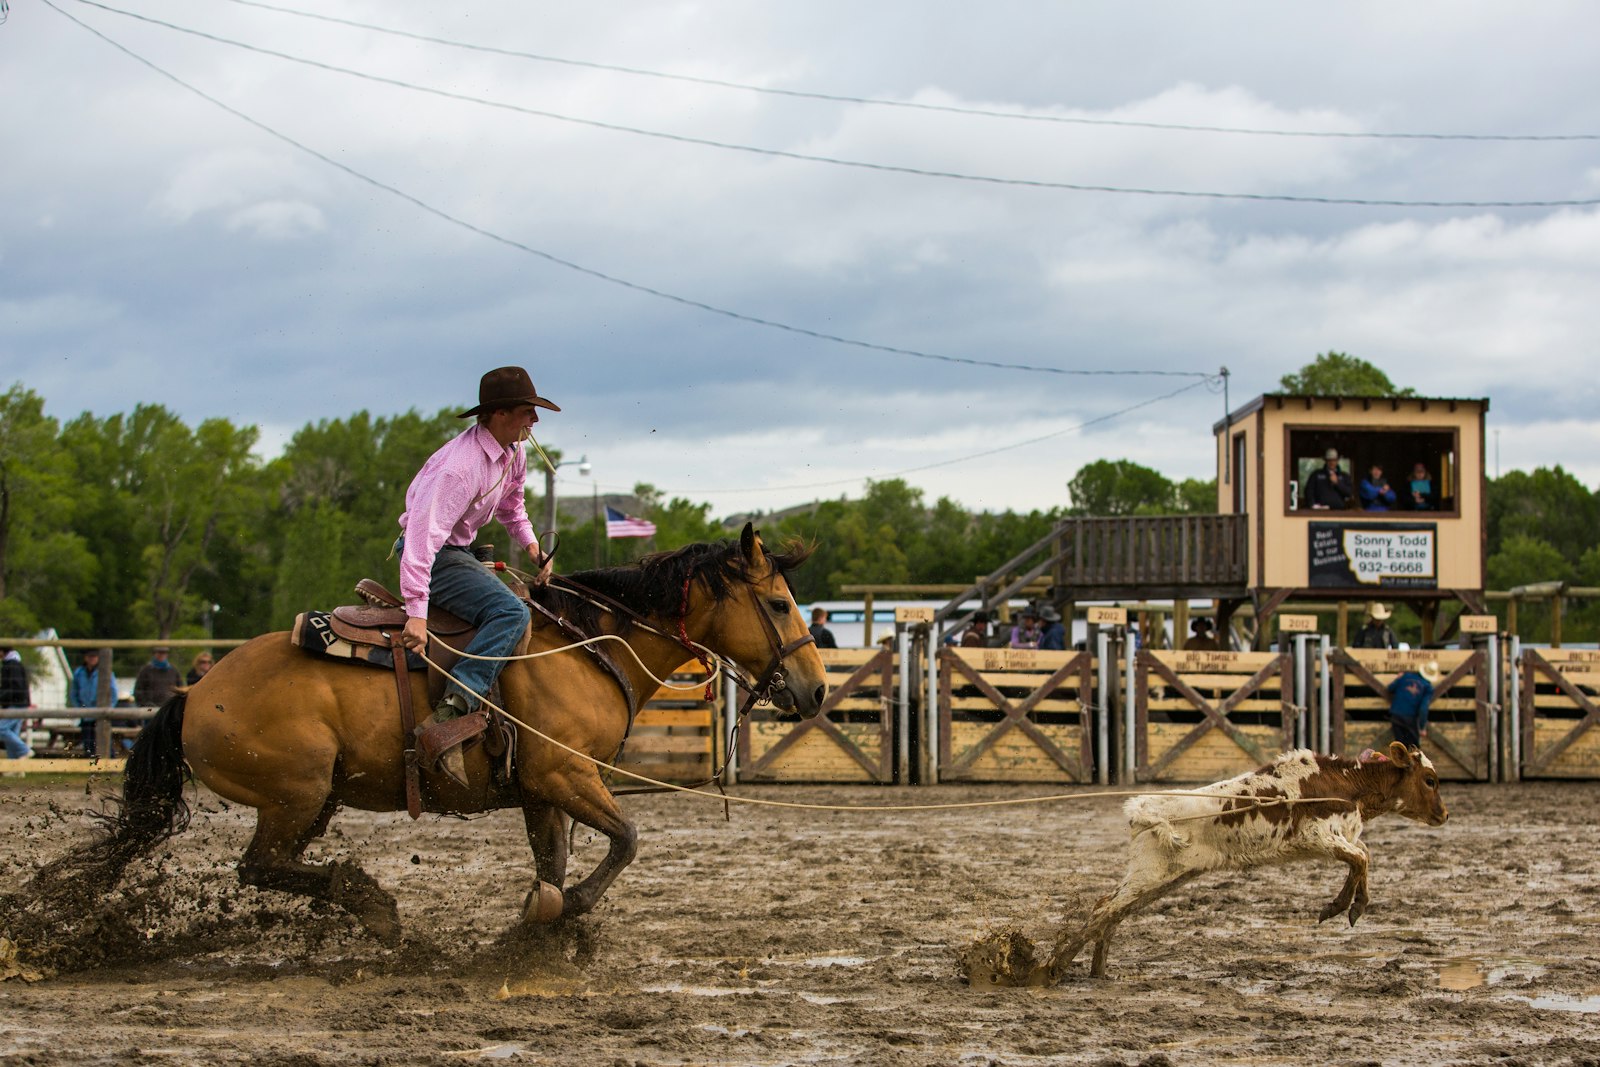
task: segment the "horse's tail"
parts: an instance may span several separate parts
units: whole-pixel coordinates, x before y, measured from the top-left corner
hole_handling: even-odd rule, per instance
[[[103,832],[84,849],[62,858],[40,873],[49,881],[66,875],[95,877],[108,887],[116,883],[128,864],[187,827],[191,814],[182,792],[191,776],[182,754],[182,728],[187,695],[180,692],[167,701],[141,731],[125,764],[123,792],[118,812],[102,816]]]

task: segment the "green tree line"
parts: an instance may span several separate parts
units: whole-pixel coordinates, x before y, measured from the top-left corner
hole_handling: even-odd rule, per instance
[[[463,427],[451,412],[355,415],[306,424],[270,462],[256,457],[257,428],[210,418],[192,427],[159,404],[102,417],[86,412],[64,422],[46,414],[44,399],[19,382],[0,396],[0,634],[18,635],[53,625],[64,637],[244,637],[286,627],[297,611],[349,602],[355,580],[369,575],[397,584],[397,564],[389,557],[406,488],[426,457]],[[1038,541],[1064,516],[1200,513],[1216,510],[1215,481],[1174,480],[1128,459],[1101,459],[1079,469],[1060,504],[1027,512],[973,512],[945,496],[929,503],[922,491],[898,479],[870,482],[859,498],[827,500],[779,514],[753,516],[769,541],[797,538],[817,546],[813,561],[794,575],[799,600],[833,599],[849,583],[966,583]],[[1600,497],[1559,466],[1507,473],[1489,483],[1487,585],[1499,589],[1546,579],[1600,587]],[[732,534],[706,503],[666,496],[642,484],[634,489],[642,516],[657,523],[655,539],[605,541],[603,523],[591,519],[564,527],[556,569],[567,572]],[[1398,390],[1372,365],[1330,351],[1283,384],[1309,392]],[[1570,640],[1592,640],[1600,630],[1600,604],[1570,611],[1565,632]],[[545,513],[542,477],[530,477],[528,510],[537,527]],[[506,534],[493,523],[484,533],[508,559]],[[1538,625],[1541,611],[1524,608],[1523,620]]]

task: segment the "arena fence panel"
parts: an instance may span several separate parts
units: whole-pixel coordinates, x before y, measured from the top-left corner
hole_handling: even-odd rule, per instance
[[[1382,750],[1392,739],[1388,713],[1390,702],[1387,686],[1405,671],[1418,671],[1430,660],[1438,663],[1441,673],[1429,711],[1428,737],[1421,744],[1445,780],[1489,781],[1491,775],[1489,696],[1489,675],[1493,667],[1485,651],[1448,649],[1406,650],[1334,648],[1329,653],[1331,682],[1329,716],[1333,752],[1354,757],[1367,748]]]
[[[1513,669],[1517,674],[1521,720],[1521,773],[1523,777],[1600,779],[1600,706],[1600,651],[1558,648],[1530,648],[1523,646]]]
[[[1092,737],[1096,662],[1089,652],[1042,651],[1029,649],[943,648],[938,652],[939,780],[952,781],[1092,783],[1094,779]]]
[[[896,675],[897,658],[891,648],[880,647],[864,649],[818,649],[828,671],[830,691],[818,716],[805,720],[774,707],[757,707],[739,727],[737,777],[740,782],[821,782],[890,783],[894,781]]]
[[[1292,658],[1289,653],[1213,651],[1138,651],[1135,656],[1134,721],[1135,780],[1141,782],[1193,782],[1218,780],[1260,767],[1293,744],[1295,716]]]

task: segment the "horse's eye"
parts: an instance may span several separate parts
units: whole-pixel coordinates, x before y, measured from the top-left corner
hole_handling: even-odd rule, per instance
[[[780,615],[787,613],[789,609],[789,604],[787,600],[775,598],[769,601],[769,606],[773,613]]]

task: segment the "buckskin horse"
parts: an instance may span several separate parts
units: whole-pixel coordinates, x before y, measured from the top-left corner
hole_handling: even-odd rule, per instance
[[[341,806],[376,811],[405,810],[407,798],[400,692],[393,674],[345,664],[296,648],[283,632],[259,636],[223,658],[198,684],[165,704],[140,734],[126,766],[122,804],[96,848],[78,854],[80,867],[93,864],[109,889],[131,861],[186,827],[189,813],[182,792],[191,775],[223,798],[258,810],[257,827],[237,870],[242,883],[325,899],[348,910],[372,935],[393,944],[401,930],[394,898],[354,863],[307,864],[301,856]],[[534,594],[546,612],[535,610],[518,652],[540,652],[574,643],[574,629],[623,636],[639,658],[622,653],[610,670],[582,650],[508,663],[500,676],[501,707],[525,724],[596,760],[612,760],[623,744],[635,707],[626,689],[649,695],[661,678],[690,658],[684,642],[699,643],[757,680],[745,680],[784,709],[814,717],[826,696],[824,668],[784,576],[810,553],[802,546],[769,553],[749,524],[737,541],[693,545],[624,566],[574,574],[569,588],[549,587]],[[441,775],[428,782],[431,809],[469,814],[521,805],[538,874],[520,921],[529,924],[587,913],[636,854],[636,836],[594,763],[518,727],[510,776],[497,783],[484,743],[467,750],[468,787],[464,790]],[[565,891],[568,817],[607,836],[610,848],[589,874]],[[427,708],[427,677],[408,673],[412,705]]]

